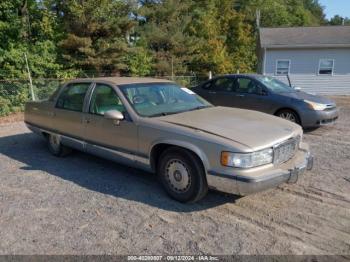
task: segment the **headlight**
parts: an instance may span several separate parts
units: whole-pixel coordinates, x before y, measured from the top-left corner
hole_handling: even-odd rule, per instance
[[[327,105],[326,104],[322,104],[314,102],[308,100],[304,100],[304,101],[308,106],[310,108],[314,110],[321,111],[326,109],[327,107]]]
[[[270,149],[267,149],[251,153],[240,153],[222,152],[221,155],[221,163],[224,167],[225,166],[240,168],[250,168],[272,163],[273,159],[273,152],[272,148],[268,148]]]

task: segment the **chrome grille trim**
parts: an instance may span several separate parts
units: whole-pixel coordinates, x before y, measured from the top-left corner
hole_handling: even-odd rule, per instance
[[[293,157],[297,151],[299,147],[300,141],[301,140],[300,136],[298,136],[289,139],[281,143],[274,146],[273,149],[273,163],[278,165],[288,161],[289,160]]]

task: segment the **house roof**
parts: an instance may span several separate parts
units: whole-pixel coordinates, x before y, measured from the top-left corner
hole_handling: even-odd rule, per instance
[[[278,28],[260,28],[260,44],[262,48],[284,48],[321,47],[350,47],[350,26],[321,26],[317,27],[300,27]]]

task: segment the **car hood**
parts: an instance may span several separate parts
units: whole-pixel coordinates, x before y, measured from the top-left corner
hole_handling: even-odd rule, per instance
[[[293,123],[271,115],[255,111],[223,107],[212,107],[208,108],[160,117],[159,120],[169,123],[189,128],[194,129],[224,138],[225,138],[250,148],[250,150],[259,150],[283,141],[291,137],[302,133],[301,127]]]
[[[302,91],[298,91],[296,92],[280,93],[280,95],[281,95],[297,99],[302,100],[307,100],[318,103],[324,104],[335,105],[335,102],[327,98],[321,96],[313,95]]]

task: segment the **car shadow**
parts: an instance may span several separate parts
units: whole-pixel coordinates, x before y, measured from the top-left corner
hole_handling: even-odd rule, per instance
[[[210,191],[206,197],[197,203],[189,204],[183,204],[169,198],[162,188],[154,174],[148,173],[138,169],[122,165],[84,153],[74,151],[72,154],[63,158],[59,158],[51,155],[48,150],[44,139],[37,135],[32,133],[24,133],[16,135],[4,137],[0,137],[0,153],[24,164],[20,169],[27,170],[39,170],[45,172],[49,175],[55,176],[74,183],[89,190],[113,196],[139,202],[162,209],[170,211],[185,212],[190,212],[208,209],[221,205],[234,202],[240,197],[237,196]]]
[[[303,128],[304,133],[309,134],[307,133],[312,133],[313,132],[321,129],[321,127],[310,127],[308,128]]]

